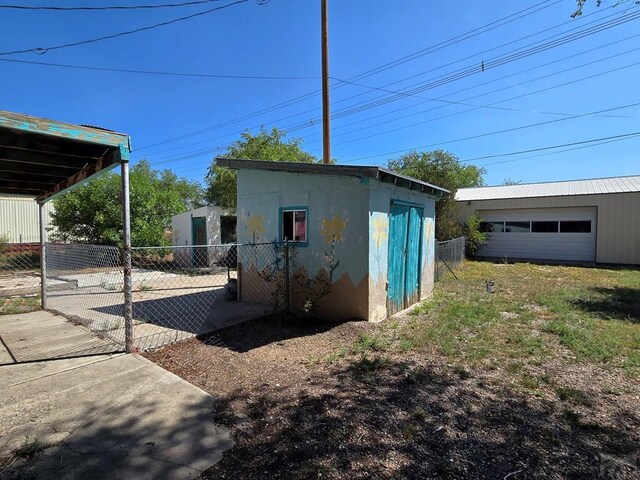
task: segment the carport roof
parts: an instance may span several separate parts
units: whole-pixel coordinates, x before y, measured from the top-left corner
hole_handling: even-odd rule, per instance
[[[122,161],[128,161],[130,152],[130,141],[127,135],[96,127],[70,124],[53,120],[0,110],[0,193],[20,194],[36,197],[39,202],[45,202],[54,196],[99,174],[114,167]]]
[[[632,176],[603,178],[553,182],[469,188],[458,189],[455,197],[456,201],[470,201],[523,198],[584,195],[592,195],[640,192],[640,175]]]

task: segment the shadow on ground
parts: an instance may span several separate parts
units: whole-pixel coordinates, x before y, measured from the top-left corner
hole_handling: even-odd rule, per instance
[[[221,458],[222,451],[230,447],[232,442],[226,430],[213,424],[215,404],[213,398],[183,382],[173,380],[158,368],[132,371],[135,381],[123,374],[112,372],[113,378],[122,377],[122,386],[113,380],[107,392],[101,391],[100,373],[106,375],[113,362],[94,363],[100,371],[92,370],[94,379],[80,379],[71,373],[62,373],[28,382],[9,386],[3,390],[11,403],[0,407],[0,416],[3,420],[3,437],[0,443],[0,479],[103,479],[124,478],[147,479],[179,479],[194,478]],[[20,396],[37,387],[39,392],[30,396],[28,405]],[[148,380],[143,376],[149,372],[153,373]]]
[[[244,404],[250,421],[245,429],[236,433],[237,446],[225,454],[223,460],[204,474],[206,478],[334,479],[386,479],[431,478],[446,479],[547,478],[566,479],[603,478],[627,479],[638,478],[638,456],[640,436],[640,420],[632,408],[618,410],[605,421],[580,406],[526,397],[509,388],[490,386],[453,369],[433,370],[382,358],[364,358],[307,378],[302,386],[288,388],[258,387],[248,396],[244,391],[219,399],[221,411],[230,411],[232,405]]]
[[[635,323],[640,323],[640,289],[624,287],[593,287],[589,289],[591,294],[588,298],[574,300],[573,304],[579,308],[587,312],[597,314],[605,318],[611,318],[621,320],[628,320]]]
[[[290,339],[311,336],[326,332],[346,322],[333,322],[314,319],[307,319],[289,318],[280,314],[274,314],[232,326],[216,331],[213,335],[217,344],[221,344],[233,351],[243,353],[271,344],[280,342]],[[208,344],[211,336],[203,335],[197,338]]]

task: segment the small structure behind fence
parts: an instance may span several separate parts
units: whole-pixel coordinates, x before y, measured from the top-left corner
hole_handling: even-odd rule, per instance
[[[465,236],[441,242],[437,242],[435,256],[435,280],[439,281],[448,274],[452,274],[454,270],[461,265],[465,258]]]

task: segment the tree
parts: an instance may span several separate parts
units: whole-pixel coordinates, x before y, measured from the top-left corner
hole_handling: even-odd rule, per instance
[[[435,235],[438,240],[446,240],[461,235],[461,227],[458,221],[458,208],[454,198],[458,188],[474,187],[485,185],[482,177],[487,171],[483,168],[472,165],[464,165],[451,153],[441,150],[426,152],[418,152],[414,151],[406,154],[397,159],[389,161],[388,168],[395,171],[444,188],[450,190],[450,194],[440,199],[436,205],[436,220]]]
[[[520,185],[522,182],[522,180],[517,180],[509,178],[505,178],[503,182],[504,187],[505,186],[509,186]]]
[[[200,184],[177,176],[172,172],[167,170],[161,171],[153,170],[147,161],[141,161],[130,169],[131,241],[133,246],[157,246],[170,244],[170,238],[166,233],[171,221],[172,216],[203,204],[204,193]],[[55,210],[52,214],[53,238],[58,240],[107,245],[122,245],[122,214],[120,198],[120,176],[113,172],[109,172],[70,192],[54,200]]]
[[[284,131],[273,128],[270,132],[261,127],[259,133],[253,136],[248,130],[241,134],[241,139],[233,143],[222,156],[227,158],[260,160],[265,161],[294,162],[317,163],[319,159],[301,149],[302,139],[285,140],[286,135]],[[235,171],[222,167],[212,163],[205,178],[207,185],[206,200],[213,204],[225,207],[235,207],[237,199],[237,176]]]
[[[572,18],[576,18],[582,15],[583,10],[584,6],[587,2],[587,0],[576,0],[577,9],[571,16]],[[626,3],[630,1],[636,4],[640,4],[640,0],[616,0],[615,6]],[[598,7],[602,4],[604,0],[596,0],[595,2],[597,7]]]

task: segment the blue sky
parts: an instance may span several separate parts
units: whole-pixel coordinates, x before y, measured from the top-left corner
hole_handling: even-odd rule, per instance
[[[332,78],[332,155],[340,164],[383,164],[410,149],[446,149],[462,160],[487,167],[486,183],[501,184],[506,178],[529,182],[639,174],[640,136],[611,138],[640,131],[637,79],[640,73],[640,7],[629,1],[613,8],[613,0],[598,7],[590,0],[581,19],[571,19],[575,0],[437,2],[421,0],[380,1],[330,0],[330,74]],[[233,3],[222,0],[192,7],[134,11],[71,12],[0,10],[0,108],[74,123],[98,125],[131,135],[135,160],[146,158],[157,168],[169,168],[182,175],[201,181],[214,155],[219,154],[246,129],[274,126],[289,131],[289,136],[303,139],[303,148],[321,157],[320,0],[271,0],[265,4],[252,0],[172,25],[85,45],[36,53],[4,54],[11,51],[60,45],[134,29]],[[258,77],[296,77],[287,79],[186,77],[65,68],[14,61],[153,71]],[[164,0],[14,1],[18,4],[64,6],[169,3]],[[597,139],[606,140],[515,155],[519,152]],[[382,66],[387,67],[363,78],[357,76]]]

